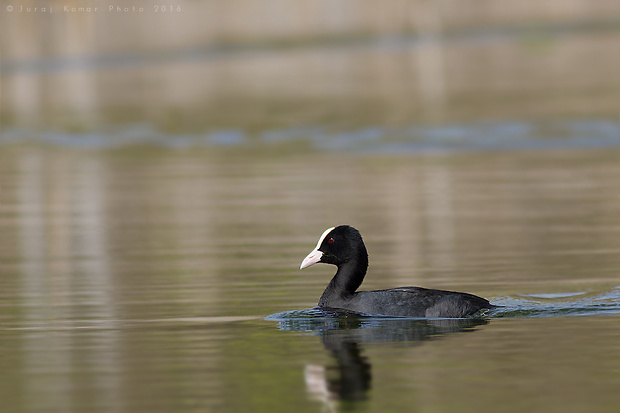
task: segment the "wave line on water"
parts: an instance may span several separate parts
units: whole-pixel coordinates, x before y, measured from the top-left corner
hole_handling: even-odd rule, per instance
[[[616,287],[609,291],[586,297],[587,292],[529,294],[518,297],[500,297],[490,301],[498,307],[473,316],[469,319],[484,319],[489,320],[503,318],[534,318],[551,317],[620,315],[620,287]],[[372,321],[412,319],[410,320],[430,320],[426,318],[418,318],[396,317],[359,313],[346,310],[315,307],[310,309],[289,311],[277,313],[267,316],[265,320],[281,322],[288,322],[292,321],[307,322],[338,320],[357,320],[363,324]],[[578,300],[574,297],[583,297]]]
[[[246,316],[220,316],[188,317],[145,319],[127,319],[105,320],[56,320],[52,323],[33,323],[29,325],[0,327],[0,331],[62,331],[85,330],[108,330],[129,328],[147,324],[152,325],[160,325],[167,326],[175,324],[198,324],[231,323],[243,321],[258,320],[264,316],[254,315]]]

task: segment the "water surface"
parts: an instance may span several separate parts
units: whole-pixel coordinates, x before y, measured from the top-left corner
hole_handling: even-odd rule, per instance
[[[5,37],[0,73],[0,394],[2,413],[313,412],[617,412],[620,400],[620,236],[618,91],[618,23],[602,2],[574,2],[566,7],[471,8],[464,2],[397,2],[377,15],[371,2],[312,2],[312,8],[273,3],[268,11],[229,2],[179,1],[182,11],[171,14],[93,13],[22,13],[0,10]],[[317,265],[300,273],[299,264],[326,228],[347,223],[361,230],[371,257],[364,290],[410,285],[464,291],[485,297],[502,307],[468,320],[399,319],[317,310],[316,303],[335,268]]]
[[[618,159],[616,150],[569,150],[421,155],[354,155],[263,149],[251,151],[218,149],[173,150],[152,148],[94,150],[7,145],[0,153],[2,272],[0,335],[3,412],[217,411],[472,411],[487,410],[518,411],[613,412],[620,403],[620,330],[619,325],[620,223],[618,216]],[[334,268],[317,265],[300,273],[299,264],[324,229],[345,222],[361,229],[370,253],[370,268],[363,289],[414,285],[471,292],[506,307],[499,312],[471,320],[402,320],[335,316],[308,317]],[[266,315],[301,310],[288,319],[266,320]]]

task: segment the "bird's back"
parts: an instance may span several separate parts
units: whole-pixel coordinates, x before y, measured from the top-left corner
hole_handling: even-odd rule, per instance
[[[343,299],[341,303],[330,303],[330,306],[344,308],[363,313],[410,317],[453,318],[460,318],[470,316],[480,310],[493,307],[487,300],[472,294],[415,287],[401,287],[393,289],[357,292],[354,296]]]

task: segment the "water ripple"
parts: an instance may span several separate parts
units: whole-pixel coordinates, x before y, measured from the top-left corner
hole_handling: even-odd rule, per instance
[[[620,286],[609,291],[592,296],[584,292],[572,293],[558,293],[530,294],[517,297],[502,297],[491,300],[498,307],[478,314],[468,319],[525,318],[537,318],[546,317],[569,316],[620,315]],[[281,312],[267,316],[266,320],[277,321],[282,330],[311,331],[330,329],[339,329],[374,327],[382,323],[392,320],[408,320],[415,321],[432,320],[427,318],[412,318],[387,316],[359,313],[341,309],[315,307],[310,309]],[[431,319],[437,321],[451,319]]]
[[[8,129],[0,134],[0,146],[11,144],[41,144],[64,147],[96,148],[112,148],[136,145],[150,145],[178,149],[197,147],[249,147],[282,145],[293,143],[308,145],[320,151],[341,151],[376,154],[446,152],[525,149],[598,148],[620,145],[620,132],[617,122],[606,120],[563,120],[547,122],[506,121],[500,122],[477,122],[436,126],[407,125],[403,126],[373,126],[350,130],[340,131],[321,126],[287,128],[253,133],[240,129],[211,131],[199,134],[172,135],[160,132],[145,124],[136,124],[88,134],[52,132],[34,133],[26,130]]]

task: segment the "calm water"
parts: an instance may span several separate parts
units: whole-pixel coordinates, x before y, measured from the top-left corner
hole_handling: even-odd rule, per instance
[[[618,412],[620,408],[620,182],[618,107],[619,28],[605,6],[573,1],[566,9],[524,6],[503,14],[498,7],[470,11],[467,4],[396,3],[376,20],[369,3],[359,10],[352,1],[286,11],[278,1],[258,19],[255,4],[245,14],[213,2],[186,1],[181,14],[163,16],[98,13],[0,13],[3,26],[13,33],[0,67],[0,266],[0,409],[1,413],[314,412]],[[361,230],[370,254],[370,269],[362,289],[377,289],[411,285],[471,292],[503,307],[471,320],[407,320],[322,312],[314,307],[335,268],[317,265],[300,272],[299,265],[326,227],[347,223]],[[333,25],[330,30],[291,38],[284,26],[305,28],[303,21]],[[264,26],[263,37],[229,36],[246,20]]]
[[[0,387],[4,412],[110,412],[229,411],[233,412],[347,411],[511,411],[616,412],[620,403],[620,231],[617,149],[475,153],[443,155],[351,155],[279,150],[268,147],[252,151],[140,149],[104,150],[6,146],[0,153],[1,248]],[[506,307],[480,320],[398,320],[321,314],[312,309],[334,269],[317,265],[300,273],[299,264],[324,229],[342,222],[357,226],[363,233],[370,253],[370,270],[363,289],[412,285],[469,291]]]

